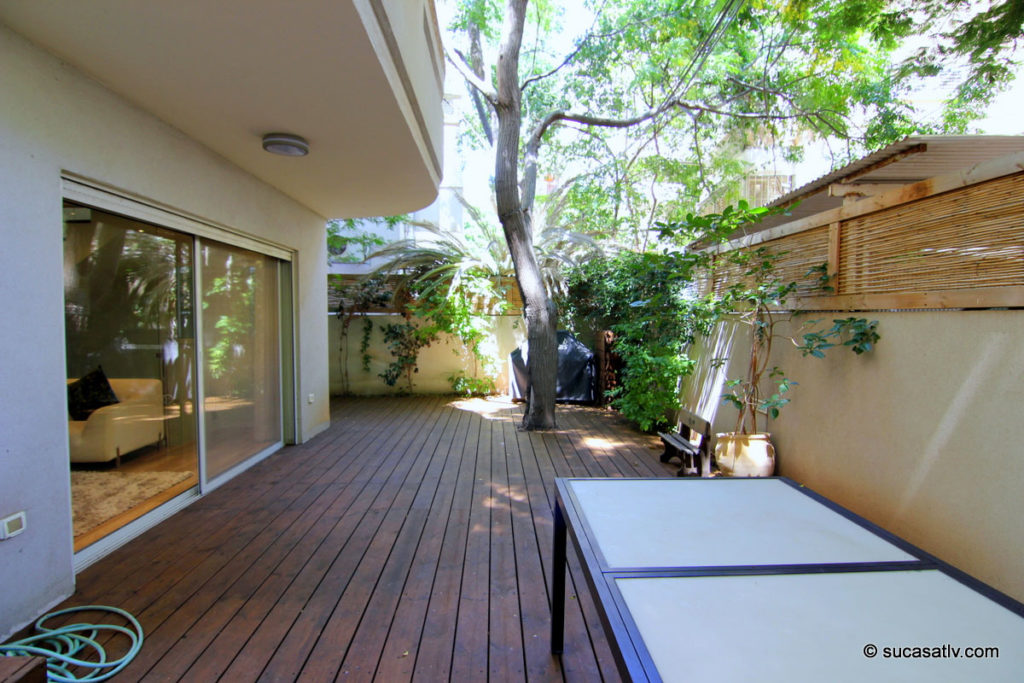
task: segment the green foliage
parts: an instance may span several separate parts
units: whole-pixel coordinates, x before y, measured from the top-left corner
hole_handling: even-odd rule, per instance
[[[361,367],[364,372],[369,372],[371,357],[369,353],[370,342],[373,329],[373,321],[368,317],[363,320],[363,330],[360,342],[360,351]]]
[[[834,319],[832,327],[824,330],[802,334],[804,344],[798,346],[804,355],[809,355],[819,358],[824,358],[826,350],[835,346],[837,342],[841,341],[842,345],[850,347],[853,352],[859,355],[872,349],[879,339],[877,332],[878,321],[869,321],[863,318],[850,317],[843,319]]]
[[[763,414],[775,419],[790,401],[786,395],[797,383],[787,377],[784,371],[776,366],[768,367],[778,322],[793,318],[785,312],[787,298],[797,290],[798,282],[783,280],[776,271],[777,262],[785,255],[762,246],[756,249],[732,251],[727,256],[727,261],[744,269],[742,276],[727,289],[720,301],[723,308],[736,313],[740,321],[750,327],[750,348],[745,377],[728,380],[726,384],[732,391],[723,396],[723,401],[738,409],[736,433],[758,432],[758,415]],[[824,358],[826,350],[836,346],[836,341],[845,338],[842,343],[859,355],[872,349],[880,338],[877,332],[878,321],[852,317],[834,320],[831,328],[807,332],[802,335],[803,344],[797,344],[804,356]],[[820,291],[833,292],[826,263],[810,269],[807,274]],[[821,321],[809,321],[804,325],[816,325]],[[765,383],[774,387],[765,391]]]
[[[413,389],[413,380],[412,375],[418,372],[417,360],[420,349],[430,345],[437,336],[429,330],[419,328],[407,319],[404,323],[385,325],[382,329],[383,337],[391,355],[394,359],[380,376],[388,386],[395,386],[400,379],[405,378],[407,391],[411,393]]]
[[[427,226],[425,230],[434,238],[420,243],[410,240],[397,242],[376,253],[384,262],[377,270],[381,273],[392,273],[397,280],[397,288],[406,304],[408,312],[427,322],[425,329],[430,335],[445,333],[458,337],[472,353],[479,370],[487,374],[496,375],[498,361],[485,343],[491,335],[492,316],[503,313],[507,307],[505,291],[500,284],[500,278],[511,271],[504,243],[484,230],[468,230],[462,233],[454,233]]]
[[[622,414],[646,430],[664,426],[678,407],[678,379],[692,372],[694,365],[686,352],[696,336],[709,334],[713,325],[732,304],[732,300],[697,296],[694,281],[711,264],[708,255],[689,250],[686,246],[695,240],[721,241],[745,224],[756,222],[772,212],[762,208],[752,208],[742,200],[737,207],[727,206],[722,212],[703,215],[688,214],[681,221],[657,225],[663,248],[658,251],[635,252],[625,251],[614,256],[592,259],[568,271],[567,294],[559,304],[575,331],[596,331],[609,329],[615,333],[615,351],[624,361],[619,387],[614,391],[613,404]]]
[[[384,277],[380,276],[362,278],[346,286],[332,285],[339,300],[336,314],[341,322],[341,331],[340,336],[342,359],[342,390],[344,394],[349,391],[348,356],[350,346],[348,336],[350,325],[356,316],[369,310],[388,306],[392,298],[392,292]],[[373,327],[372,321],[368,318],[364,318],[363,329],[359,348],[362,370],[369,373],[371,357],[368,351]]]
[[[615,335],[615,351],[624,362],[619,385],[613,396],[613,405],[624,415],[646,430],[662,426],[679,407],[677,393],[678,378],[692,370],[692,363],[684,351],[696,334],[705,330],[714,316],[708,300],[694,297],[689,290],[698,259],[678,252],[664,253],[645,253],[623,252],[615,256],[591,260],[570,270],[568,276],[567,294],[560,305],[575,331],[611,329]]]
[[[975,3],[964,0],[896,0],[894,9],[903,10],[906,17],[914,22],[913,30],[926,39],[924,46],[902,63],[896,73],[897,77],[905,79],[912,76],[935,79],[949,73],[957,79],[956,88],[947,103],[942,123],[949,132],[965,132],[967,123],[981,115],[986,104],[1009,84],[1018,73],[1021,62],[1017,51],[1024,37],[1024,4],[1018,0],[1005,0],[988,3]]]
[[[624,416],[634,421],[643,431],[653,431],[669,424],[680,407],[678,385],[680,378],[692,373],[695,362],[681,351],[673,352],[671,348],[663,344],[651,345],[636,343],[634,338],[626,336],[627,342],[617,337],[615,349],[625,363],[619,378],[621,385],[612,390],[613,404]],[[625,330],[624,326],[614,326],[616,330]]]
[[[964,0],[761,0],[742,5],[684,0],[593,0],[585,4],[594,17],[588,30],[567,25],[554,3],[530,3],[519,73],[522,88],[522,141],[553,111],[575,114],[605,121],[628,121],[647,111],[660,113],[627,128],[565,120],[547,131],[540,157],[522,156],[522,167],[537,163],[537,175],[562,184],[553,193],[539,187],[536,214],[545,209],[551,219],[547,225],[591,234],[617,246],[641,251],[650,246],[658,223],[672,223],[705,207],[734,203],[742,192],[738,181],[755,169],[742,159],[744,151],[755,147],[785,160],[801,156],[802,146],[827,141],[835,166],[911,134],[963,133],[1015,70],[1024,10],[1019,0],[1003,0],[980,12]],[[504,10],[496,0],[461,0],[445,40],[463,54],[470,26],[480,29],[485,63],[494,64]],[[939,83],[963,63],[970,71],[937,123],[916,108],[912,90]],[[894,56],[911,37],[922,34],[935,38],[901,70]],[[569,27],[578,32],[570,48],[565,43]],[[486,137],[473,133],[468,137],[482,146]],[[493,84],[493,71],[485,69],[485,81]],[[466,111],[465,120],[475,122],[477,113]]]
[[[678,380],[692,372],[694,365],[687,352],[695,337],[708,334],[723,315],[734,314],[750,328],[751,348],[746,377],[728,380],[729,391],[722,399],[740,411],[736,432],[756,431],[759,413],[775,418],[790,401],[789,393],[796,384],[779,366],[768,366],[777,323],[790,317],[784,311],[786,300],[797,290],[797,282],[784,281],[775,271],[782,254],[763,247],[727,252],[725,262],[742,274],[719,296],[697,296],[694,284],[697,277],[706,277],[713,264],[708,255],[687,249],[695,239],[710,243],[723,241],[741,226],[757,222],[776,211],[751,207],[745,201],[716,213],[698,216],[690,214],[680,222],[660,225],[661,251],[622,252],[615,256],[591,260],[569,271],[567,293],[561,305],[575,330],[612,330],[615,334],[615,350],[623,361],[619,387],[613,391],[613,406],[646,431],[664,426],[678,408]],[[835,321],[832,328],[804,334],[804,354],[819,357],[839,340],[858,354],[870,350],[878,340],[877,322],[853,317]],[[809,269],[807,276],[820,291],[832,291],[827,263]]]
[[[254,326],[253,307],[259,282],[249,268],[229,267],[223,276],[214,278],[209,284],[202,304],[205,314],[218,316],[214,324],[215,338],[206,351],[206,365],[212,379],[227,377],[234,383],[230,390],[233,395],[248,395],[251,391],[251,373],[242,370],[250,360],[235,351],[250,346]]]
[[[374,233],[359,229],[360,223],[382,226],[389,230],[393,230],[399,225],[407,221],[409,216],[396,216],[362,219],[337,219],[327,222],[328,263],[363,263],[374,250],[385,245],[388,241]]]
[[[463,274],[458,283],[421,279],[414,282],[412,289],[414,296],[410,310],[419,317],[428,321],[430,330],[435,334],[443,332],[459,338],[471,352],[476,362],[485,374],[496,375],[498,360],[486,350],[486,344],[492,333],[492,316],[485,313],[485,307],[496,313],[503,313],[508,306],[494,279],[470,271]]]
[[[419,224],[424,233],[418,240],[402,240],[375,252],[374,256],[384,260],[376,272],[391,274],[395,281],[398,298],[405,302],[406,311],[425,321],[425,331],[433,335],[444,333],[457,337],[474,356],[474,375],[481,374],[492,383],[498,374],[500,361],[493,340],[493,317],[507,311],[507,284],[514,272],[508,250],[499,227],[472,207],[467,207],[473,222],[460,231],[442,230],[434,226]],[[550,288],[557,289],[562,281],[561,268],[576,261],[575,254],[593,247],[593,242],[581,234],[554,229],[541,231],[535,245],[544,279]]]
[[[448,380],[454,392],[459,395],[466,396],[486,396],[495,394],[497,390],[494,379],[486,376],[482,377],[467,377],[463,371],[459,371],[448,376]]]
[[[478,27],[485,36],[492,40],[498,40],[502,14],[500,3],[495,0],[464,0],[458,4],[458,11],[453,19],[450,29],[464,30],[471,25]]]

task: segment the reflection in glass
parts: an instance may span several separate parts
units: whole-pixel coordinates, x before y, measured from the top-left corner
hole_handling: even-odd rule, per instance
[[[278,270],[276,259],[239,248],[205,241],[201,247],[202,325],[204,397],[203,404],[207,479],[212,479],[248,458],[280,442],[282,437],[280,397],[278,298]]]
[[[65,318],[69,413],[69,437],[76,550],[82,548],[198,482],[195,415],[192,376],[194,349],[192,278],[192,240],[184,235],[116,215],[66,202],[64,232]]]

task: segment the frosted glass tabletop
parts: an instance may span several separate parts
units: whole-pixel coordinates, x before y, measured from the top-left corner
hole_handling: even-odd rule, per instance
[[[700,479],[568,479],[567,484],[609,568],[694,567],[915,561],[919,559],[782,481],[773,479],[720,480]]]
[[[1024,667],[1024,619],[939,571],[906,571],[614,579],[658,671],[664,680],[731,681],[1020,681]]]

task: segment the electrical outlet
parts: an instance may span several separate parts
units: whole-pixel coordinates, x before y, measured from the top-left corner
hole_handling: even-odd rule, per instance
[[[6,540],[23,532],[26,527],[26,515],[25,511],[21,511],[6,517],[0,520],[0,540]]]
[[[313,393],[309,393],[307,397],[307,402],[312,405],[315,401],[315,394]]]

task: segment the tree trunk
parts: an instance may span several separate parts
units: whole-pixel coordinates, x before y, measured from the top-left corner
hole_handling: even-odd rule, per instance
[[[522,428],[530,430],[554,428],[557,373],[557,310],[547,294],[533,248],[531,218],[527,207],[523,206],[518,185],[518,169],[521,120],[521,97],[518,74],[518,63],[526,10],[527,0],[508,0],[497,68],[497,93],[496,108],[498,124],[496,147],[495,189],[497,209],[516,272],[517,282],[523,299],[528,341],[526,360],[529,382]]]

